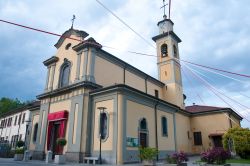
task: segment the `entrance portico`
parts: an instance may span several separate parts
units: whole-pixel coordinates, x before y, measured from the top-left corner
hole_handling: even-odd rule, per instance
[[[47,150],[51,150],[53,153],[53,158],[54,156],[54,155],[62,152],[63,150],[61,147],[56,144],[56,140],[59,138],[64,138],[65,136],[66,125],[68,117],[68,111],[64,110],[65,111],[62,111],[51,113],[48,114],[48,122],[47,145]]]

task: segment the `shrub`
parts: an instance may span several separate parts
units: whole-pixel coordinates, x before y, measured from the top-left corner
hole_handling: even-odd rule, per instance
[[[206,162],[210,164],[213,164],[215,162],[217,164],[224,164],[226,160],[231,158],[231,156],[230,152],[225,150],[222,148],[213,148],[213,149],[206,151],[208,152],[203,152],[201,155],[201,160]]]
[[[66,145],[67,143],[66,139],[64,138],[58,138],[56,142],[58,143],[56,144],[62,147]]]
[[[25,145],[24,141],[21,140],[17,142],[16,144],[17,148],[18,146],[19,148],[24,146]]]
[[[16,148],[15,153],[16,154],[24,154],[24,148],[22,147],[20,148]]]
[[[242,158],[246,159],[250,159],[250,129],[246,128],[236,127],[228,130],[223,136],[223,147],[228,150],[229,150],[229,140],[233,140],[233,145],[234,147],[230,150],[235,150],[238,155]]]
[[[155,159],[156,155],[157,157],[158,151],[156,148],[144,147],[139,147],[139,152],[140,152],[139,156],[141,160],[151,160]]]
[[[183,152],[181,151],[182,152],[177,153],[179,152],[174,153],[170,156],[167,156],[167,162],[171,164],[180,164],[186,161],[188,161],[187,155]]]

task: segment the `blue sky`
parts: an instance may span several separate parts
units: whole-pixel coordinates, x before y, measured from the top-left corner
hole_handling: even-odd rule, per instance
[[[175,33],[183,40],[179,46],[181,59],[190,61],[231,71],[250,75],[249,69],[250,61],[250,11],[250,0],[190,0],[186,1],[180,0],[172,0],[172,11],[171,18],[175,24],[174,29]],[[104,9],[95,1],[90,1],[74,0],[74,2],[63,0],[53,0],[55,1],[41,0],[34,1],[28,0],[24,1],[16,0],[2,0],[0,3],[0,19],[6,20],[61,34],[65,31],[70,28],[72,15],[76,14],[75,28],[83,30],[87,32],[99,42],[103,45],[117,48],[120,51],[109,49],[104,47],[105,50],[153,76],[157,78],[156,58],[140,56],[128,53],[127,50],[141,52],[151,54],[156,54],[155,49],[150,46],[138,37]],[[56,51],[54,45],[57,41],[58,37],[48,35],[28,30],[2,23],[0,23],[0,44],[1,48],[0,61],[0,72],[1,76],[0,85],[0,97],[20,98],[22,101],[35,99],[35,96],[43,92],[46,74],[46,69],[41,62],[54,55]],[[102,0],[102,2],[150,42],[154,44],[151,38],[158,34],[157,22],[162,19],[161,0],[142,0],[138,1],[128,0],[115,1],[107,0]],[[228,96],[250,108],[250,80],[242,77],[234,77],[237,81],[216,75],[189,65],[192,69],[196,70],[205,75],[203,77]],[[192,82],[192,86],[183,75],[184,91],[188,98],[186,101],[187,105],[194,103],[199,104],[203,104],[197,96],[197,92],[200,95],[207,105],[212,105],[226,107],[230,107],[213,94],[189,74],[188,77]],[[250,119],[250,111],[225,98],[226,101],[242,114]],[[244,120],[242,124],[250,128],[250,123]]]

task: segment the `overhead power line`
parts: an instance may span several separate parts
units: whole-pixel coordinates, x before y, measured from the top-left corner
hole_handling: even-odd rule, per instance
[[[47,31],[41,29],[35,28],[28,26],[12,22],[0,19],[0,23],[1,22],[13,25],[24,28],[35,31],[51,35],[61,37],[66,38],[77,41],[82,42],[82,40],[75,38],[65,36],[55,33]],[[226,73],[237,75],[243,77],[245,77],[250,78],[250,76],[248,75],[228,71],[216,68],[203,65],[188,61],[184,60],[182,60],[176,59],[179,61],[185,62],[191,64],[205,68],[220,71]],[[158,57],[156,55],[132,51],[126,51],[126,52],[139,55],[154,57]],[[104,47],[117,50],[120,51],[119,49],[112,47],[104,45],[101,45]]]
[[[225,100],[218,94],[217,95],[218,91],[214,88],[205,80],[201,77],[195,73],[191,70],[190,70],[188,66],[184,65],[185,68],[189,71],[190,71],[190,73],[195,77],[193,78],[197,78],[209,89],[220,99],[225,103],[233,110],[238,113],[238,114],[249,122],[250,122],[250,120],[247,120],[249,119],[245,117],[237,111],[236,110],[234,107]]]
[[[128,28],[138,36],[149,45],[154,48],[156,47],[152,44],[146,39],[141,35],[139,35],[141,34],[137,32],[130,26],[118,16],[107,7],[102,3],[98,0],[95,1],[98,3],[111,14],[116,18]]]
[[[207,66],[195,63],[183,60],[181,60],[181,61],[191,64],[202,67],[214,70],[220,71],[226,73],[240,76],[250,78],[250,75],[242,74],[228,71],[220,69]]]

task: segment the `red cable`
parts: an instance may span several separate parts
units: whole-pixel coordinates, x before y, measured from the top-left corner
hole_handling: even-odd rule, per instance
[[[74,40],[79,41],[81,42],[82,40],[70,37],[65,36],[58,34],[42,30],[30,27],[15,23],[8,21],[7,21],[0,19],[0,21],[6,23],[17,26],[32,30],[48,34],[60,37],[67,38]],[[227,73],[236,75],[244,77],[250,78],[250,76],[248,75],[236,73],[228,71],[207,66],[198,64],[191,62],[183,60],[179,60],[181,61],[195,65],[206,68],[219,71]],[[153,55],[146,54],[142,53],[138,53],[131,51],[128,52],[133,53],[134,53],[142,55],[153,56]],[[109,46],[105,46],[103,47],[107,47]]]
[[[3,20],[0,19],[0,21],[6,23],[21,27],[32,30],[48,34],[60,37],[67,38],[74,40],[79,41],[81,42],[82,40],[70,37],[65,36],[58,34],[42,30],[30,27],[15,23]]]
[[[214,70],[223,72],[231,74],[240,76],[250,78],[250,76],[249,75],[241,74],[233,72],[227,71],[220,69],[215,68],[203,65],[202,65],[195,63],[183,60],[179,60],[181,61],[192,64],[198,66],[205,68],[211,69]]]

